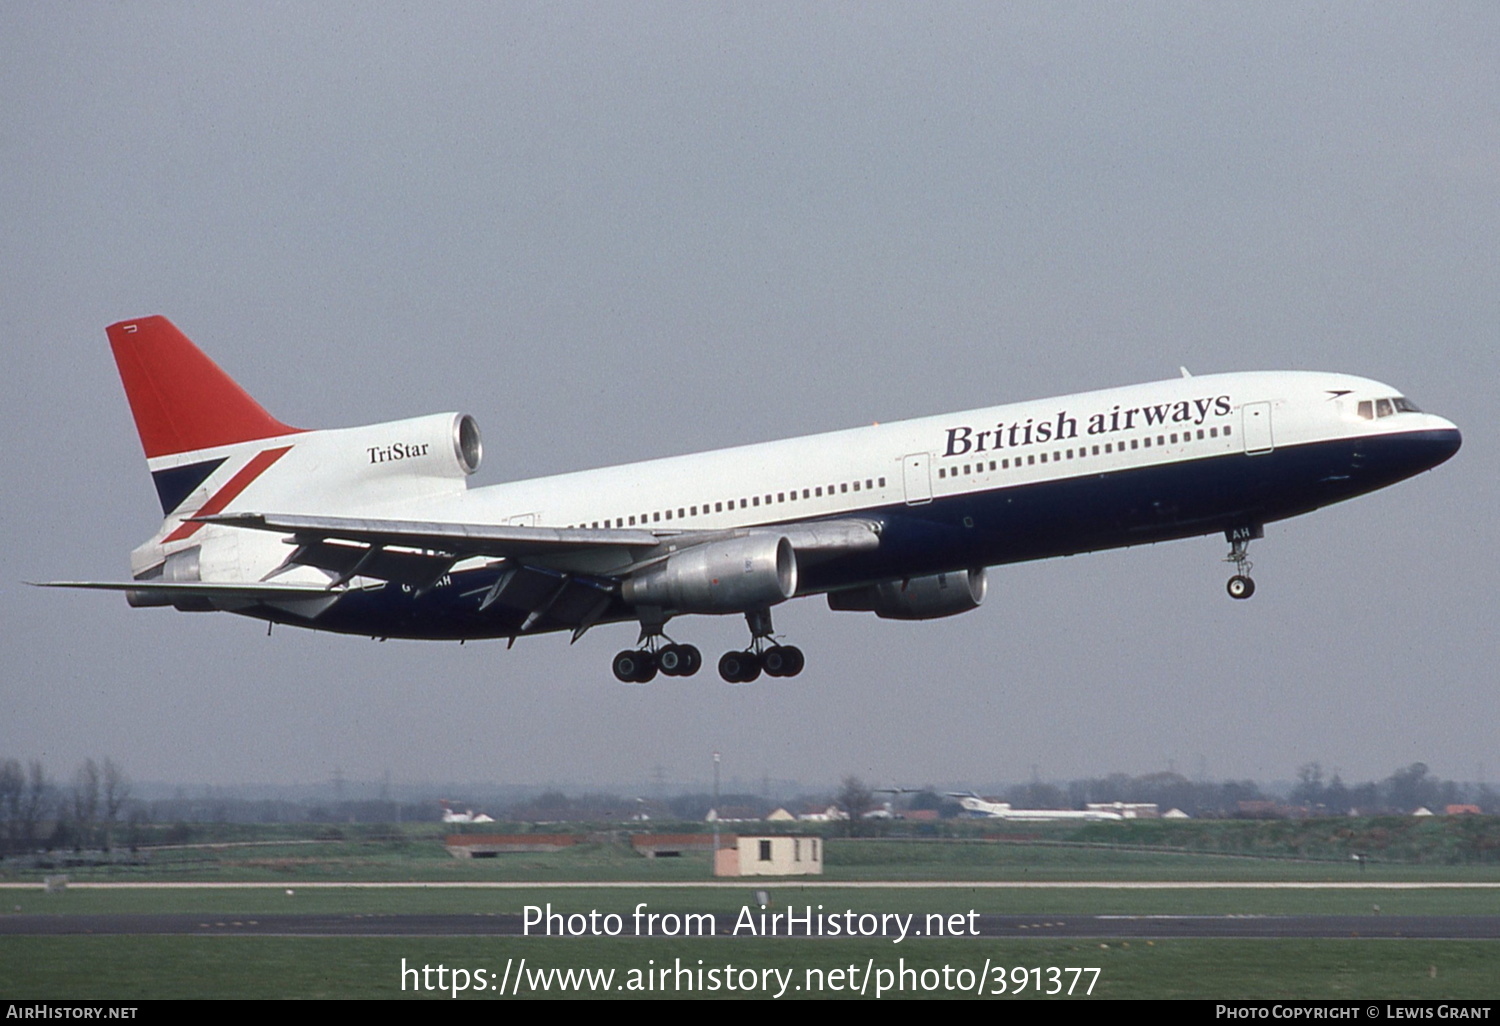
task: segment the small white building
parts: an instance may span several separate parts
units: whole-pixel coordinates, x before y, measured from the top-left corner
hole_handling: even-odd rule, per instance
[[[714,872],[716,876],[782,876],[823,875],[823,843],[822,837],[777,835],[765,836],[739,835],[733,848],[721,848],[716,854]]]

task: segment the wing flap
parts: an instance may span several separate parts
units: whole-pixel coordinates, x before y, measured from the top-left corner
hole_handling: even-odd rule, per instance
[[[524,558],[552,555],[597,548],[652,549],[662,541],[651,531],[622,529],[553,528],[512,525],[494,525],[252,513],[235,513],[193,518],[202,522],[297,536],[299,540],[340,540],[374,546],[407,548],[447,552],[456,555]]]
[[[212,596],[258,598],[299,598],[342,594],[343,589],[316,585],[280,584],[265,582],[170,582],[148,581],[112,582],[78,581],[26,582],[37,587],[152,593],[170,597]]]

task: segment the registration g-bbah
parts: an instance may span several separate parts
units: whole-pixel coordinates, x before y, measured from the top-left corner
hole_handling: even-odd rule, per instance
[[[158,533],[132,553],[132,581],[51,583],[123,591],[132,605],[227,611],[274,622],[358,635],[427,639],[515,638],[626,621],[640,624],[639,641],[614,657],[613,672],[623,682],[695,674],[703,662],[698,648],[667,636],[668,622],[686,614],[743,614],[751,634],[747,648],[723,654],[718,671],[731,683],[800,673],[804,654],[773,634],[772,608],[793,598],[823,594],[830,608],[914,621],[974,610],[985,598],[987,566],[1223,532],[1231,545],[1229,595],[1244,600],[1255,590],[1246,551],[1267,524],[1385,487],[1445,462],[1461,447],[1460,431],[1379,382],[1338,373],[1266,372],[1189,376],[1158,382],[470,489],[467,483],[483,457],[478,425],[469,415],[449,413],[354,428],[301,431],[276,420],[165,318],[150,317],[117,323],[107,330],[164,514]]]

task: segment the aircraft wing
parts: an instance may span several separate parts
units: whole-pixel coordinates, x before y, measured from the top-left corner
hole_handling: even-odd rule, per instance
[[[480,556],[503,560],[517,566],[540,566],[552,571],[587,574],[597,580],[618,581],[693,546],[754,531],[784,534],[802,561],[810,562],[879,547],[881,523],[861,518],[801,522],[727,531],[566,528],[416,521],[244,512],[191,518],[199,522],[291,535],[296,548],[272,576],[296,566],[313,566],[336,574],[335,587],[359,576],[395,581],[421,588],[429,587],[462,560]]]
[[[447,552],[459,555],[522,558],[600,548],[653,549],[663,540],[651,531],[631,529],[550,528],[513,525],[495,525],[253,513],[233,513],[191,518],[201,522],[295,535],[299,540],[345,541],[367,545]]]
[[[216,596],[228,599],[280,600],[326,596],[337,591],[330,586],[283,584],[271,582],[167,582],[147,580],[124,582],[68,581],[26,582],[37,587],[135,592],[160,595],[168,599],[209,596]]]

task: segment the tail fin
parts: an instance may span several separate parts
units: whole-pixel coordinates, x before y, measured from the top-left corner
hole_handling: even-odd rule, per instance
[[[145,453],[149,459],[300,432],[274,418],[166,318],[154,316],[115,323],[106,329]]]

